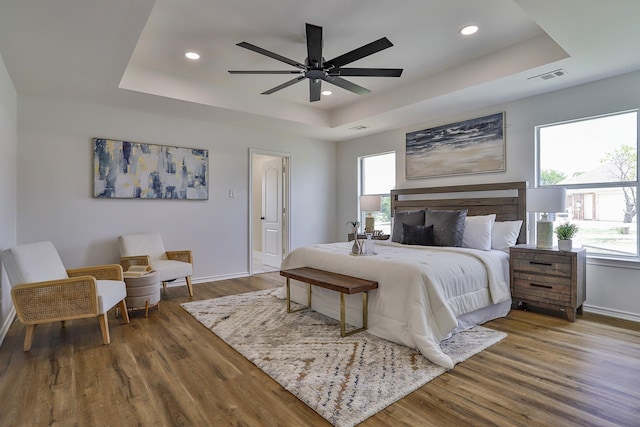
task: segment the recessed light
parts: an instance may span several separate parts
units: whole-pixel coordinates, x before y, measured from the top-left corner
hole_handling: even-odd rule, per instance
[[[327,96],[332,95],[332,91],[328,90],[325,90],[321,92],[322,95]]]
[[[196,52],[190,51],[185,53],[185,57],[191,60],[196,60],[200,59],[200,54],[199,54]]]
[[[474,34],[479,30],[479,27],[475,25],[469,25],[464,27],[460,30],[460,32],[461,34],[466,36]]]

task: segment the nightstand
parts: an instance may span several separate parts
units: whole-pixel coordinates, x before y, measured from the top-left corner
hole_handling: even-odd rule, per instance
[[[391,235],[385,234],[387,235],[383,234],[382,235],[378,235],[372,236],[373,241],[374,240],[388,240],[390,236]],[[366,234],[362,234],[358,233],[358,239],[361,240],[366,240]],[[352,233],[348,233],[348,241],[353,241],[354,239],[354,234]]]
[[[565,312],[568,320],[575,321],[577,314],[582,314],[582,306],[586,298],[586,250],[582,248],[569,251],[560,251],[556,248],[552,249],[540,249],[533,245],[517,245],[510,248],[510,281],[513,306],[527,305]]]

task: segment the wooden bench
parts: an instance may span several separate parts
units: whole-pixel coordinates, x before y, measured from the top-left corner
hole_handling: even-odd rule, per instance
[[[311,285],[312,285],[335,291],[340,293],[340,316],[341,336],[344,337],[367,329],[368,307],[368,291],[378,288],[378,282],[307,267],[293,269],[280,271],[280,275],[286,277],[287,312],[290,313],[304,310],[311,309]],[[362,293],[363,303],[363,327],[346,333],[345,316],[345,306],[344,295]],[[308,284],[308,306],[293,310],[291,309],[290,284],[290,279],[293,279]]]

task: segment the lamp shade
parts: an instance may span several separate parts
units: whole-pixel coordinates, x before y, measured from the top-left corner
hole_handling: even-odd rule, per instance
[[[381,210],[381,195],[361,195],[360,198],[360,210],[368,212],[377,211]]]
[[[548,217],[547,213],[551,213],[564,212],[566,207],[566,189],[560,187],[556,188],[539,188],[527,190],[527,211],[542,213],[542,217],[536,222],[536,227],[537,247],[541,249],[549,249],[553,247],[553,223]]]
[[[566,189],[560,187],[558,188],[536,188],[527,190],[527,198],[526,205],[527,211],[543,213],[551,213],[564,212],[566,208]]]

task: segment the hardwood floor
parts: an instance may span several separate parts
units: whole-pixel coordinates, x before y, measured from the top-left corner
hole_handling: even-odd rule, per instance
[[[31,352],[22,352],[25,328],[16,320],[0,348],[0,426],[94,426],[98,425],[121,426],[329,426],[326,421],[201,325],[179,306],[190,299],[186,287],[174,287],[163,293],[159,311],[152,309],[148,318],[143,318],[143,311],[132,313],[129,326],[110,314],[111,345],[103,346],[97,320],[71,320],[63,330],[59,323],[37,326]],[[573,324],[561,318],[513,310],[508,317],[489,322],[485,326],[506,332],[509,336],[503,341],[476,355],[365,421],[361,426],[461,426],[465,425],[532,426],[640,426],[640,324],[584,314]],[[285,281],[275,272],[251,277],[194,285],[195,299],[205,299],[279,286]]]

